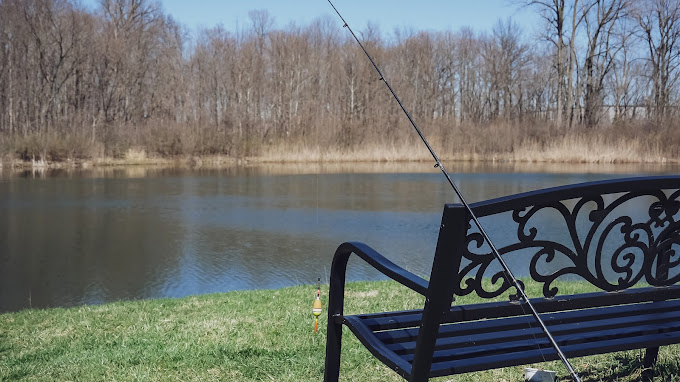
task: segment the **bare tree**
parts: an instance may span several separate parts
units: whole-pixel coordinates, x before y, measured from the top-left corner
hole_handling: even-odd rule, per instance
[[[490,118],[502,117],[507,120],[518,117],[521,101],[522,93],[521,89],[523,69],[527,59],[526,55],[528,48],[521,40],[521,32],[518,25],[509,19],[505,21],[499,20],[494,27],[491,36],[485,42],[482,54],[485,59],[485,69],[488,73],[490,85],[490,93],[488,97],[492,106],[490,112]]]
[[[664,125],[670,117],[671,111],[669,107],[671,93],[677,82],[678,76],[678,67],[680,63],[680,8],[680,2],[672,0],[642,0],[636,3],[633,14],[639,25],[640,29],[639,33],[646,43],[648,50],[648,57],[651,73],[651,78],[653,85],[653,101],[652,112],[659,126]]]
[[[614,109],[613,122],[619,122],[634,118],[638,108],[642,103],[643,96],[641,93],[642,86],[639,86],[640,80],[645,77],[640,74],[643,73],[639,59],[636,62],[636,50],[637,48],[634,24],[625,17],[614,30],[613,38],[615,39],[614,45],[620,47],[616,51],[610,53],[612,58],[610,74],[606,78],[605,82],[604,97],[609,98],[609,102]]]
[[[98,68],[100,80],[100,97],[105,119],[109,121],[117,120],[126,123],[140,117],[146,117],[151,87],[150,80],[151,67],[158,52],[159,41],[156,37],[162,29],[163,18],[158,4],[145,0],[102,0],[101,7],[105,22],[103,26],[105,35],[101,61]]]
[[[563,118],[567,96],[570,91],[567,87],[567,79],[572,73],[573,61],[571,55],[572,49],[567,50],[567,41],[574,40],[567,34],[566,27],[566,17],[567,5],[564,0],[523,0],[520,2],[526,6],[532,7],[537,9],[539,14],[547,24],[547,26],[544,38],[552,44],[555,50],[555,56],[556,86],[557,90],[555,96],[556,109],[555,114],[555,121],[558,126],[562,125]],[[575,9],[576,4],[572,5]]]
[[[622,47],[616,42],[623,42],[613,38],[617,24],[624,16],[627,6],[627,0],[595,0],[591,6],[584,9],[585,30],[588,42],[582,72],[584,78],[581,82],[585,87],[585,92],[583,93],[584,103],[583,121],[586,126],[592,127],[598,123],[604,97],[603,91],[605,79],[612,68],[615,56]]]
[[[33,41],[33,51],[34,57],[31,61],[36,64],[37,71],[35,100],[37,101],[36,118],[40,129],[44,128],[47,133],[54,123],[58,122],[61,105],[64,100],[64,86],[75,73],[75,59],[74,50],[81,35],[76,32],[75,10],[65,1],[36,0],[24,6],[23,16]]]
[[[483,115],[482,106],[480,102],[480,80],[481,57],[479,53],[481,48],[481,43],[471,28],[461,28],[458,40],[458,55],[457,70],[459,78],[458,82],[460,98],[460,122],[472,122],[477,123],[481,121]]]

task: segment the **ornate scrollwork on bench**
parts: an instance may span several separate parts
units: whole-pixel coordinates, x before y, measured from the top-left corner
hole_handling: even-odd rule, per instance
[[[641,282],[654,286],[668,286],[680,281],[680,200],[680,190],[631,191],[564,199],[557,192],[553,201],[528,205],[513,206],[513,201],[499,201],[503,206],[499,211],[484,218],[482,224],[494,222],[507,236],[497,240],[492,232],[486,228],[499,251],[510,264],[514,255],[520,261],[529,263],[529,273],[532,279],[543,284],[543,295],[550,298],[558,294],[558,288],[552,284],[560,277],[579,277],[606,291],[622,290]],[[497,262],[479,233],[470,226],[466,238],[459,274],[459,288],[456,295],[464,295],[474,292],[485,298],[497,297],[512,287],[503,275]],[[491,286],[484,283],[482,279],[491,279]]]

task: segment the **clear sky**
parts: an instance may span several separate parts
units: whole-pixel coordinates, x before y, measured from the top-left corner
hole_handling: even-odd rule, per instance
[[[468,26],[478,31],[489,31],[499,18],[512,17],[523,29],[525,33],[530,33],[540,21],[533,10],[521,9],[507,0],[334,0],[334,4],[355,30],[362,30],[369,21],[376,23],[383,35],[391,34],[395,27],[411,27],[415,30],[457,30],[461,27]],[[212,27],[222,23],[227,30],[234,31],[250,25],[248,11],[265,9],[275,20],[275,27],[281,28],[293,22],[299,25],[306,25],[316,18],[325,15],[336,17],[327,0],[299,0],[295,1],[273,0],[160,0],[164,10],[178,21],[194,30],[199,27]],[[86,6],[93,8],[98,4],[98,0],[81,0]]]

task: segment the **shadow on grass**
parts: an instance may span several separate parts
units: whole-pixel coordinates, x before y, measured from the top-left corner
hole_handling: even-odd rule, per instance
[[[599,359],[595,362],[591,364],[584,364],[585,370],[580,367],[579,375],[584,382],[607,381],[644,382],[676,381],[680,380],[680,363],[671,356],[660,355],[658,360],[652,369],[645,369],[643,366],[644,351],[631,351],[624,353],[615,353],[603,359]],[[561,380],[564,381],[570,381],[569,377]]]

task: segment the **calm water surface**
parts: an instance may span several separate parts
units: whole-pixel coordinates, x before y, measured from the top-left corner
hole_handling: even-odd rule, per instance
[[[429,274],[443,205],[456,199],[442,175],[425,163],[402,165],[272,166],[239,167],[217,170],[190,170],[137,168],[36,172],[0,172],[0,312],[33,307],[69,306],[132,299],[171,297],[244,289],[274,288],[315,282],[318,276],[327,281],[333,252],[341,242],[351,240],[364,241],[400,265],[420,275]],[[448,166],[469,202],[563,184],[642,174],[679,173],[677,166],[592,166],[486,165]],[[351,280],[381,279],[378,273],[351,260],[348,275]]]

